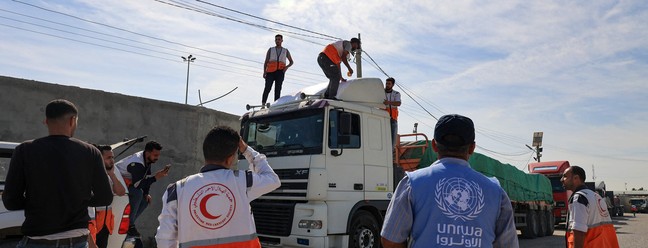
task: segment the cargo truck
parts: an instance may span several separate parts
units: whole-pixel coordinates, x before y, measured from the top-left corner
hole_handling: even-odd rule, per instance
[[[398,144],[396,149],[391,148],[390,116],[383,110],[384,90],[382,80],[373,78],[362,78],[341,83],[335,100],[321,99],[327,84],[321,84],[306,88],[292,95],[283,96],[269,107],[264,106],[257,110],[248,105],[252,110],[241,117],[241,135],[248,144],[256,150],[266,155],[270,164],[281,179],[281,187],[251,203],[259,238],[264,247],[380,247],[380,231],[389,201],[402,175],[400,163],[409,168],[428,165],[436,159],[430,155],[428,140],[422,145]],[[516,223],[526,237],[543,236],[554,232],[550,213],[553,205],[549,180],[537,175],[528,175],[509,165],[504,165],[482,155],[475,154],[470,160],[480,164],[476,169],[489,176],[496,177],[512,199]],[[247,162],[242,158],[237,165],[239,169],[249,168]],[[427,156],[413,156],[412,151],[418,150]]]
[[[550,180],[555,204],[553,211],[553,215],[555,220],[555,225],[562,223],[567,221],[568,204],[568,200],[572,193],[572,191],[564,188],[560,180],[565,170],[570,167],[569,161],[544,161],[546,162],[532,163],[528,164],[528,170],[530,173],[541,174],[545,175]]]

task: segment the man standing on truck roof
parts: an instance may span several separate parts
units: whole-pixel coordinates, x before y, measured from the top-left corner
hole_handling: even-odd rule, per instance
[[[62,99],[50,101],[45,108],[46,122],[49,136],[24,142],[15,148],[6,179],[2,200],[8,210],[24,210],[25,218],[21,229],[24,236],[16,247],[63,247],[80,248],[88,246],[89,222],[88,206],[108,206],[112,201],[112,194],[108,177],[104,168],[100,151],[88,143],[73,138],[78,119],[78,109],[72,102]]]
[[[391,77],[386,79],[385,88],[385,98],[384,103],[386,106],[385,110],[389,113],[390,117],[391,128],[392,146],[392,150],[394,147],[396,142],[396,138],[398,127],[397,121],[399,113],[398,108],[401,104],[401,97],[398,91],[393,90],[393,86],[395,85],[395,79]]]
[[[566,237],[566,241],[567,247],[572,248],[596,247],[597,248],[615,248],[619,247],[615,229],[613,225],[605,202],[600,195],[589,189],[585,185],[586,173],[580,166],[572,166],[564,171],[561,181],[565,189],[574,191],[568,202],[568,213]]]
[[[480,173],[472,169],[467,161],[473,153],[476,146],[474,125],[471,119],[460,115],[452,114],[441,117],[436,124],[432,146],[440,158],[430,166],[407,174],[400,182],[389,205],[381,233],[383,247],[388,248],[398,247],[407,248],[407,240],[410,236],[411,247],[448,247],[452,246],[479,247],[519,247],[511,203],[505,191],[497,184]]]
[[[293,60],[288,49],[282,47],[283,37],[280,33],[275,36],[275,42],[276,46],[268,49],[265,60],[263,77],[265,80],[265,85],[262,97],[262,105],[265,106],[267,101],[268,96],[274,82],[275,86],[274,97],[275,102],[281,95],[282,84],[284,80],[285,73],[293,64]],[[290,64],[286,65],[286,60],[287,58]]]
[[[342,77],[340,63],[344,63],[348,70],[347,76],[351,76],[353,74],[353,70],[348,63],[348,59],[349,54],[359,48],[361,44],[359,38],[353,38],[349,41],[341,40],[327,45],[319,55],[317,59],[319,65],[328,79],[330,80],[326,91],[323,96],[327,99],[336,99],[337,93],[340,81],[346,82],[346,79]]]
[[[157,245],[162,248],[189,247],[261,247],[256,232],[254,220],[249,203],[262,195],[270,192],[280,186],[280,181],[278,176],[269,165],[264,155],[257,152],[246,144],[234,129],[224,126],[212,128],[203,141],[203,152],[205,164],[198,173],[187,177],[169,185],[163,197],[163,209],[158,219],[160,224],[156,236]],[[242,153],[250,164],[250,171],[232,170],[238,161],[238,152]]]
[[[162,146],[155,141],[150,141],[145,144],[145,149],[129,156],[116,163],[116,167],[120,170],[128,187],[129,202],[131,211],[129,217],[129,228],[127,232],[127,236],[133,236],[137,237],[141,235],[136,228],[135,221],[144,210],[150,203],[152,199],[149,193],[150,187],[153,183],[162,178],[167,176],[171,165],[168,165],[158,171],[152,176],[151,168],[153,163],[157,162],[161,154]]]
[[[114,215],[111,206],[107,205],[108,206],[96,207],[95,210],[95,219],[97,232],[95,240],[97,247],[102,248],[106,248],[109,235],[113,233],[114,225]],[[101,151],[105,168],[109,176],[113,194],[117,196],[123,196],[127,193],[124,180],[119,172],[115,173],[115,165],[114,154],[110,145],[94,145]]]

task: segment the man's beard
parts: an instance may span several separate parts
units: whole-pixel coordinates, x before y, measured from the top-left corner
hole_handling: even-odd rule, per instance
[[[111,166],[106,165],[105,168],[108,172],[109,171],[113,169],[114,167],[114,165],[109,165]]]

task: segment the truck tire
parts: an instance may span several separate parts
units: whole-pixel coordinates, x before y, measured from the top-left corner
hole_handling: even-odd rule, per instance
[[[535,210],[537,218],[538,222],[537,221],[538,228],[538,232],[539,230],[537,237],[543,237],[546,235],[547,231],[547,227],[548,227],[547,223],[548,221],[545,214],[546,211],[540,210],[536,211]]]
[[[521,229],[521,236],[524,238],[528,239],[532,239],[537,237],[539,232],[537,222],[537,216],[535,211],[529,210],[528,210],[526,214],[526,226]]]
[[[374,216],[370,212],[363,210],[358,210],[354,215],[351,222],[350,228],[349,239],[349,248],[380,248],[380,234],[379,232],[380,228],[378,222]]]
[[[553,236],[553,235],[555,228],[555,224],[554,226],[555,221],[555,217],[553,215],[552,211],[544,211],[544,214],[547,221],[546,224],[547,224],[545,236]]]

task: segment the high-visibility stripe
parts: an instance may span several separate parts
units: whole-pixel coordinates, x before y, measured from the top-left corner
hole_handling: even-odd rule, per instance
[[[261,246],[258,238],[255,232],[254,234],[245,235],[212,239],[200,240],[192,241],[178,244],[180,248],[260,248]]]
[[[112,206],[101,206],[99,207],[95,207],[96,211],[102,211],[111,210],[112,208]]]

